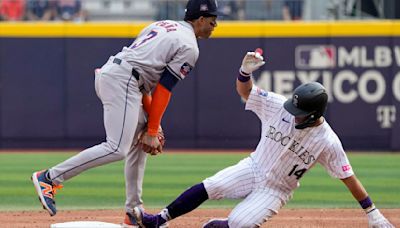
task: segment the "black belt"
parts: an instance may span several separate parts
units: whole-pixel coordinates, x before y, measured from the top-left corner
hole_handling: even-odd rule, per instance
[[[133,76],[134,76],[137,81],[139,81],[139,74],[132,66],[132,72],[131,72]],[[123,60],[118,58],[114,58],[113,63],[120,65],[121,65],[121,64]]]

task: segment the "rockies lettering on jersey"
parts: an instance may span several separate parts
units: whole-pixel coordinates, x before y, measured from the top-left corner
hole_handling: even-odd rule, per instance
[[[291,136],[283,136],[283,132],[276,131],[276,127],[270,126],[268,133],[267,132],[266,137],[271,139],[275,141],[275,142],[279,142],[284,147],[291,143],[288,149],[297,155],[304,163],[305,164],[309,164],[314,161],[316,160],[314,156],[315,155],[310,155],[310,152],[306,150],[304,146],[300,145],[300,142],[297,141],[293,139],[291,142]]]
[[[295,129],[295,118],[283,108],[283,104],[286,100],[286,98],[276,93],[264,91],[254,86],[246,103],[246,109],[254,112],[261,121],[261,135],[260,140],[255,150],[250,156],[253,163],[254,169],[259,171],[265,179],[263,183],[267,187],[278,190],[284,197],[299,186],[299,181],[304,174],[317,162],[321,164],[328,172],[333,177],[342,179],[353,175],[352,169],[339,139],[326,121],[315,127],[311,127],[304,129]]]

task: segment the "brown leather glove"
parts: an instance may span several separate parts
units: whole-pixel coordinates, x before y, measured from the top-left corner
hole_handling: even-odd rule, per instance
[[[142,147],[143,151],[151,155],[156,155],[162,153],[165,142],[165,137],[162,129],[160,125],[158,131],[157,136],[152,136],[148,135],[147,130],[146,128],[143,133],[139,136],[139,143]]]

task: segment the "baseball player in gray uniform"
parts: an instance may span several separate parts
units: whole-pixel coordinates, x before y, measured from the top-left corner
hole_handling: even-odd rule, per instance
[[[121,52],[109,58],[107,62],[96,72],[95,83],[95,90],[103,105],[104,123],[106,134],[106,141],[100,144],[87,149],[59,164],[46,170],[33,173],[32,180],[43,207],[53,216],[57,213],[54,196],[56,191],[64,181],[68,180],[88,169],[124,159],[125,160],[126,198],[126,210],[127,214],[124,222],[127,227],[136,225],[132,216],[133,208],[142,205],[141,193],[147,153],[154,155],[162,151],[162,144],[158,135],[160,131],[160,123],[169,101],[173,87],[181,80],[185,78],[194,67],[199,55],[197,38],[209,38],[217,24],[216,20],[218,13],[216,0],[188,0],[184,21],[176,21],[168,20],[155,22],[143,29],[132,44],[128,47],[124,47]]]
[[[206,200],[226,198],[243,199],[231,212],[227,218],[221,219],[213,219],[204,224],[203,228],[236,228],[259,227],[273,217],[292,197],[293,192],[299,185],[299,181],[306,172],[318,162],[324,167],[332,177],[341,179],[366,213],[370,227],[394,227],[390,223],[373,204],[365,189],[355,175],[338,137],[323,117],[327,104],[328,96],[324,87],[316,82],[306,83],[296,88],[291,99],[286,100],[283,96],[262,90],[253,85],[251,78],[251,73],[264,64],[263,58],[260,53],[248,52],[244,58],[236,81],[237,91],[242,98],[246,100],[246,109],[254,112],[261,121],[262,128],[260,140],[255,150],[249,156],[233,166],[223,169],[216,174],[193,186],[184,192],[157,215],[146,214],[138,207],[134,208],[136,218],[141,227],[160,227],[159,225],[186,213],[196,208]]]

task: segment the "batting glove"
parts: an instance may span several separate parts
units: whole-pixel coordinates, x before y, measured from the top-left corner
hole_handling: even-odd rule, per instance
[[[248,76],[249,75],[254,71],[258,69],[265,64],[265,62],[263,56],[261,56],[261,54],[257,52],[247,52],[247,53],[243,59],[240,71],[244,76]]]
[[[368,227],[371,228],[394,228],[394,225],[393,225],[382,215],[378,209],[376,209],[372,211],[368,213],[367,212],[368,220]]]

